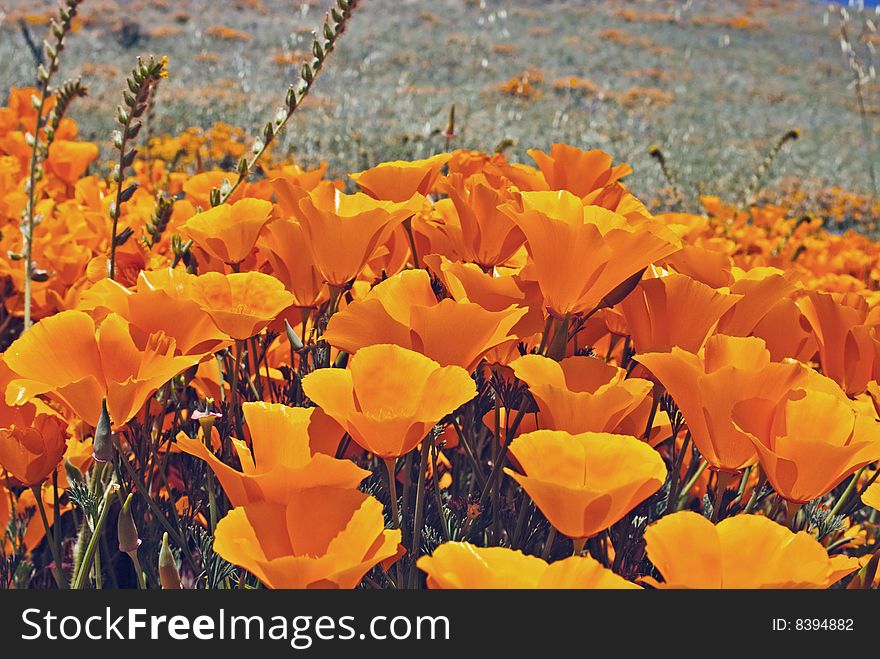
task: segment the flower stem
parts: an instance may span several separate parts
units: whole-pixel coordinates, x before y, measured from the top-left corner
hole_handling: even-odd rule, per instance
[[[419,472],[416,494],[414,517],[412,532],[412,542],[410,550],[411,557],[410,561],[409,584],[409,589],[415,589],[418,573],[416,562],[420,553],[421,533],[424,515],[425,483],[429,451],[433,443],[433,434],[429,433],[428,437],[423,439],[421,448]]]
[[[119,488],[118,484],[113,483],[107,487],[104,495],[102,509],[94,529],[79,569],[73,580],[72,587],[75,591],[83,588],[97,549],[99,540],[104,528],[108,514],[112,497],[118,492]]]
[[[396,477],[395,472],[396,458],[389,458],[384,460],[387,472],[389,484],[389,489],[391,520],[391,529],[400,529],[398,504],[397,499]],[[396,573],[396,584],[399,589],[403,585],[402,574],[402,569],[400,563],[400,559],[395,563]]]
[[[56,542],[56,538],[49,523],[42,498],[41,489],[39,485],[31,487],[36,500],[36,504],[45,530],[46,539],[50,549],[54,563],[53,575],[59,589],[65,589],[66,585],[62,569],[61,558],[59,546]]]

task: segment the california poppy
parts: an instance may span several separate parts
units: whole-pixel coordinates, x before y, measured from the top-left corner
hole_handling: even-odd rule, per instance
[[[824,374],[837,382],[850,395],[862,393],[873,376],[874,364],[880,345],[880,340],[867,322],[868,302],[860,295],[841,296],[837,300],[833,294],[811,291],[797,300],[798,305],[810,323],[819,348],[819,356]]]
[[[659,453],[645,443],[631,436],[589,432],[574,434],[562,431],[540,430],[513,438],[509,450],[522,466],[523,475],[505,467],[505,472],[523,487],[541,511],[558,531],[576,540],[589,538],[608,528],[661,487],[667,475],[666,467]]]
[[[410,161],[392,161],[383,163],[367,170],[348,175],[366,193],[376,199],[397,202],[405,202],[411,199],[415,194],[426,195],[432,191],[442,168],[451,157],[451,154],[438,154],[427,159]]]
[[[292,490],[319,487],[355,488],[369,473],[348,460],[339,460],[312,449],[312,443],[320,443],[321,422],[312,423],[314,417],[322,415],[321,411],[314,408],[295,408],[279,404],[259,403],[243,403],[242,408],[251,439],[251,448],[242,440],[232,440],[241,467],[239,471],[227,465],[214,455],[203,442],[180,433],[177,438],[177,444],[182,450],[207,462],[215,474],[233,506],[240,506],[259,501],[284,503]]]
[[[395,345],[380,344],[362,348],[351,359],[348,369],[325,368],[314,371],[303,378],[302,385],[305,394],[343,427],[360,446],[386,460],[401,456],[413,449],[440,420],[476,395],[476,386],[466,371],[458,366],[441,366],[436,362],[420,354]]]
[[[542,427],[555,430],[564,430],[572,433],[591,432],[613,432],[622,420],[636,409],[651,391],[652,383],[646,380],[635,378],[626,379],[626,371],[592,357],[582,356],[570,357],[558,362],[539,355],[526,355],[510,363],[517,377],[527,384],[540,409]]]
[[[328,294],[321,275],[315,267],[309,256],[307,241],[301,225],[293,219],[275,221],[266,226],[258,242],[258,249],[265,257],[271,270],[271,274],[277,278],[294,297],[293,305],[303,308],[315,308]]]
[[[192,279],[193,298],[212,319],[218,328],[232,339],[244,340],[260,332],[274,320],[282,311],[293,303],[293,297],[275,277],[257,272],[247,272],[227,274],[209,272]]]
[[[612,156],[599,150],[585,151],[573,146],[562,144],[553,144],[549,154],[535,149],[526,151],[536,162],[549,186],[550,190],[565,190],[579,197],[583,197],[632,173],[632,168],[626,164],[612,165],[613,161]]]
[[[740,300],[741,296],[718,291],[685,275],[673,273],[668,275],[642,280],[620,305],[637,352],[668,351],[674,346],[693,353],[698,351],[720,318]]]
[[[648,527],[644,535],[648,557],[664,578],[664,583],[659,583],[649,576],[641,580],[660,588],[733,589],[768,588],[772,589],[793,588],[827,588],[835,581],[858,567],[858,562],[831,559],[822,545],[807,532],[795,533],[768,518],[756,515],[739,515],[728,518],[715,525],[703,516],[690,511],[682,511],[665,516]]]
[[[758,456],[747,436],[732,423],[731,412],[736,404],[747,397],[759,395],[770,401],[779,401],[803,377],[803,367],[796,363],[773,363],[762,340],[752,337],[746,338],[715,335],[707,340],[702,354],[698,355],[676,348],[668,352],[641,354],[636,357],[665,387],[684,416],[695,445],[713,469],[736,472],[755,463]]]
[[[514,220],[526,236],[526,246],[532,261],[529,266],[542,291],[545,306],[558,317],[589,312],[597,308],[605,297],[624,281],[638,273],[652,262],[673,252],[681,246],[679,240],[670,230],[656,222],[648,221],[632,224],[623,216],[597,206],[585,206],[578,197],[567,191],[553,192],[526,192],[521,194],[521,201],[505,203],[500,209]]]
[[[396,556],[401,535],[399,530],[386,530],[381,502],[355,489],[324,488],[318,487],[305,490],[291,490],[283,503],[255,502],[232,509],[217,525],[213,547],[219,556],[250,571],[270,588],[354,588],[371,568],[381,562]]]
[[[873,414],[867,415],[856,409],[834,382],[816,374],[798,388],[790,390],[781,401],[771,401],[756,395],[740,402],[733,407],[732,419],[755,447],[768,480],[780,496],[793,503],[805,503],[825,494],[858,469],[880,458],[880,441],[877,434],[878,425]]]
[[[438,302],[432,288],[428,273],[423,270],[409,270],[390,277],[373,288],[365,298],[354,302],[331,318],[323,337],[329,344],[353,354],[365,346],[381,343],[392,343],[421,353],[445,366],[457,365],[471,372],[487,352],[500,345],[516,339],[509,331],[526,313],[526,309],[518,309],[514,306],[498,311],[488,311],[478,304],[445,299]]]
[[[236,266],[247,258],[252,251],[263,228],[271,218],[272,206],[270,202],[258,199],[244,198],[232,204],[224,203],[195,215],[179,228],[182,235],[194,241],[197,246],[215,258],[229,265]]]
[[[47,479],[57,468],[65,452],[68,436],[66,420],[40,400],[36,400],[21,407],[14,423],[0,428],[0,465],[23,484],[29,486],[37,485]]]
[[[457,232],[449,232],[448,236],[456,245],[456,250],[461,260],[474,263],[487,270],[507,262],[525,241],[525,236],[509,216],[499,210],[499,206],[510,199],[510,195],[494,188],[481,176],[473,176],[466,179],[462,174],[452,174],[440,183],[439,189],[448,194],[456,212]],[[448,225],[442,225],[442,231]]]
[[[204,355],[217,351],[229,342],[229,337],[218,329],[211,317],[194,298],[196,293],[192,283],[198,278],[180,269],[165,268],[139,274],[134,290],[130,290],[113,280],[103,279],[82,292],[77,308],[88,312],[98,323],[109,313],[117,313],[128,320],[134,333],[148,334],[162,332],[175,340],[175,350],[181,354]]]
[[[446,542],[435,549],[431,556],[422,556],[416,565],[427,574],[427,586],[433,589],[638,589],[639,587],[617,575],[589,556],[572,556],[551,564],[538,557],[524,554],[520,551],[502,547],[478,547],[466,542]]]
[[[42,394],[50,395],[70,407],[75,414],[94,427],[101,415],[102,399],[106,399],[110,417],[116,427],[126,423],[155,391],[176,375],[199,361],[199,356],[175,356],[175,342],[160,332],[143,337],[135,337],[128,322],[116,313],[109,314],[97,328],[92,319],[84,312],[71,310],[43,319],[15,341],[4,354],[5,361],[17,377],[8,386],[5,393],[7,401],[12,404],[20,404]]]
[[[393,230],[419,209],[415,198],[399,203],[376,200],[362,193],[348,195],[340,192],[329,183],[320,185],[301,199],[299,219],[313,263],[328,284],[340,288],[359,275],[375,252],[390,236]]]

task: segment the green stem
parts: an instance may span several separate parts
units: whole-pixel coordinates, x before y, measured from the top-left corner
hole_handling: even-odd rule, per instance
[[[700,465],[694,474],[683,487],[676,503],[675,510],[680,510],[686,499],[687,494],[708,466],[707,460],[703,459]]]
[[[846,488],[837,501],[829,513],[829,518],[833,517],[838,514],[844,504],[850,497],[861,475],[865,468],[864,467],[856,472],[850,480]]]
[[[42,498],[40,485],[35,485],[32,488],[38,510],[43,524],[48,545],[49,545],[54,563],[53,577],[54,576],[58,589],[65,589],[66,585],[62,569],[61,558],[59,547],[55,540],[55,536],[49,523]]]
[[[110,507],[111,498],[118,492],[119,488],[118,484],[113,483],[107,487],[104,494],[102,510],[94,529],[78,572],[74,577],[72,588],[78,590],[83,588],[98,546],[99,538],[103,531]]]
[[[137,554],[137,550],[134,550],[128,553],[133,563],[137,577],[139,590],[147,590],[144,573]]]
[[[391,513],[391,529],[400,529],[399,514],[397,499],[396,474],[396,458],[389,458],[384,460],[388,477],[389,485],[389,493]],[[401,562],[399,559],[395,564],[396,572],[396,584],[398,588],[403,586]]]
[[[541,555],[541,558],[546,561],[549,557],[551,553],[556,537],[557,533],[556,528],[551,526],[550,530],[546,538]]]
[[[412,542],[410,550],[410,557],[409,589],[415,589],[418,573],[416,562],[420,554],[421,536],[424,515],[425,483],[429,451],[433,443],[433,434],[429,433],[428,437],[423,439],[421,448],[419,472],[416,494],[414,517],[412,532]]]

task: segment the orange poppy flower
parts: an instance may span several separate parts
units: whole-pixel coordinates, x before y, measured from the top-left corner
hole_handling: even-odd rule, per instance
[[[211,452],[202,441],[187,437],[183,432],[177,435],[177,444],[180,449],[207,462],[216,475],[232,505],[237,507],[260,501],[285,503],[291,490],[318,487],[356,488],[369,473],[348,460],[339,460],[315,450],[313,444],[321,444],[327,421],[336,424],[314,408],[295,408],[280,404],[249,403],[241,405],[252,443],[250,450],[244,441],[232,440],[241,467],[239,471],[225,464]]]
[[[232,509],[217,525],[213,547],[215,552],[226,560],[250,571],[269,588],[332,588],[353,589],[372,567],[396,555],[401,537],[400,530],[386,530],[382,503],[358,490],[318,487],[305,490],[292,490],[284,503],[256,502]]]
[[[361,447],[385,459],[396,458],[412,450],[442,418],[476,396],[476,385],[464,369],[457,366],[443,366],[420,354],[394,345],[380,344],[363,348],[352,357],[347,370],[332,368],[319,369],[307,375],[301,383],[305,394],[343,427]]]
[[[18,378],[12,381],[6,389],[6,400],[11,404],[21,404],[45,393],[63,402],[88,424],[95,428],[101,413],[102,399],[106,399],[108,411],[114,426],[121,426],[133,417],[153,393],[176,375],[199,361],[199,356],[175,356],[175,342],[160,332],[143,337],[135,336],[128,322],[116,313],[109,314],[97,329],[92,319],[84,312],[71,310],[43,319],[15,341],[4,354],[5,361]]]
[[[303,308],[316,308],[327,294],[323,279],[309,257],[308,247],[306,237],[300,224],[293,220],[277,220],[266,226],[258,242],[258,249],[265,258],[271,269],[271,274],[281,281],[289,292],[293,294],[295,306]]]
[[[47,171],[53,174],[69,185],[73,185],[83,176],[89,165],[97,159],[99,152],[97,145],[87,142],[63,140],[54,140],[49,149],[46,164]]]
[[[720,318],[742,298],[738,295],[725,294],[685,275],[674,273],[664,276],[642,280],[636,287],[619,305],[625,319],[637,353],[667,351],[674,347],[695,353],[700,349]]]
[[[661,487],[667,475],[667,469],[659,453],[643,442],[631,436],[589,432],[574,434],[562,431],[540,430],[513,438],[509,450],[522,466],[524,475],[507,468],[503,470],[521,485],[555,528],[562,533],[576,540],[589,538],[611,526]]]
[[[376,199],[397,202],[405,202],[411,199],[415,194],[426,195],[433,191],[435,184],[440,176],[440,171],[453,154],[438,154],[427,159],[411,161],[394,161],[386,162],[367,170],[348,175],[365,193]]]
[[[191,283],[194,299],[210,316],[218,328],[232,339],[244,340],[260,332],[274,320],[282,311],[293,303],[293,297],[275,277],[257,272],[248,272],[228,274],[210,272],[195,278]]]
[[[874,414],[866,415],[855,408],[835,383],[815,374],[803,384],[803,388],[793,389],[779,402],[767,400],[749,390],[750,397],[734,406],[732,418],[737,427],[744,431],[758,453],[762,468],[769,482],[780,496],[793,503],[805,503],[828,493],[843,480],[860,468],[880,458],[880,446]]]
[[[133,291],[113,280],[103,279],[81,293],[77,308],[88,312],[98,323],[109,313],[117,313],[129,321],[133,333],[143,333],[147,334],[162,332],[174,339],[177,353],[191,355],[206,355],[220,349],[229,342],[228,337],[218,329],[210,315],[204,311],[194,299],[193,282],[198,278],[180,269],[166,268],[159,270],[140,273]]]
[[[456,243],[456,251],[461,260],[474,263],[487,270],[507,262],[525,241],[525,236],[508,215],[497,208],[510,199],[510,195],[491,187],[485,177],[479,175],[467,178],[460,174],[452,174],[439,184],[439,189],[448,195],[455,209],[457,224],[456,231],[445,231],[448,225],[441,225],[448,238]]]
[[[803,376],[803,367],[796,363],[773,363],[762,340],[752,337],[746,338],[715,335],[707,340],[703,353],[698,355],[674,347],[671,352],[642,354],[635,358],[653,373],[668,391],[683,414],[695,445],[712,468],[725,471],[738,471],[755,463],[758,456],[747,436],[732,423],[731,413],[735,405],[744,398],[759,395],[768,400],[779,401]]]
[[[416,565],[427,574],[427,586],[432,589],[638,589],[639,587],[612,572],[590,556],[573,556],[550,564],[539,557],[524,554],[520,551],[502,547],[478,547],[466,542],[447,542],[437,547],[431,556],[422,556]]]
[[[868,302],[860,295],[842,296],[837,299],[832,294],[812,291],[796,302],[812,327],[819,349],[819,356],[824,374],[834,380],[850,395],[862,394],[873,377],[874,365],[880,345],[874,328],[866,322],[868,313]]]
[[[0,466],[26,486],[36,485],[44,481],[55,471],[64,455],[68,438],[67,421],[38,399],[13,410],[14,421],[8,426],[10,420],[4,419],[0,432]]]
[[[456,301],[476,303],[488,311],[499,312],[515,306],[526,310],[526,314],[511,328],[510,333],[515,336],[524,339],[540,332],[544,324],[544,314],[541,307],[542,296],[536,282],[526,280],[515,274],[484,273],[476,264],[453,262],[438,254],[427,255],[424,260],[431,270],[442,282],[448,294]]]
[[[737,268],[733,269],[734,282],[730,286],[731,293],[740,294],[741,298],[736,305],[724,314],[718,324],[718,333],[734,336],[749,336],[764,317],[781,301],[790,297],[798,290],[793,281],[793,277],[776,268],[759,267],[746,271]]]
[[[670,230],[656,222],[647,221],[632,225],[623,215],[595,206],[584,206],[581,200],[569,191],[521,193],[521,202],[508,202],[499,208],[516,222],[527,238],[526,246],[532,260],[530,273],[538,282],[544,297],[544,305],[557,316],[590,312],[600,305],[605,297],[621,284],[638,273],[651,263],[677,250],[680,246],[679,240]]]
[[[584,356],[569,357],[560,362],[538,355],[526,355],[510,363],[517,377],[526,383],[540,410],[540,425],[545,428],[573,433],[589,432],[610,432],[617,428],[623,419],[636,410],[651,391],[652,382],[636,378],[626,379],[626,371],[595,358]]]
[[[478,304],[445,299],[438,302],[427,272],[423,270],[410,270],[399,273],[375,286],[363,300],[356,301],[332,316],[323,337],[329,344],[353,354],[365,346],[383,343],[392,343],[421,353],[445,366],[452,365],[460,366],[469,372],[473,370],[485,354],[497,346],[517,339],[509,332],[527,312],[512,305],[503,311],[488,311]]]
[[[585,151],[573,146],[562,144],[552,144],[550,154],[537,150],[528,150],[527,153],[535,160],[551,190],[565,190],[579,197],[583,197],[592,192],[611,184],[632,173],[632,168],[626,164],[612,166],[613,160],[610,155],[599,150]]]
[[[348,195],[340,192],[328,183],[320,185],[299,201],[299,219],[312,260],[326,282],[332,286],[340,288],[359,275],[378,248],[387,241],[396,227],[418,210],[419,206],[415,198],[402,203],[376,200],[362,193]]]
[[[195,215],[179,228],[183,236],[192,240],[199,247],[213,257],[229,265],[237,265],[246,259],[251,253],[263,228],[271,220],[272,206],[270,202],[258,199],[244,198],[232,204],[224,203]]]
[[[869,506],[874,509],[880,511],[880,482],[874,482],[862,493],[861,500],[864,505]]]
[[[840,557],[830,558],[822,545],[807,532],[795,533],[766,517],[754,515],[739,515],[728,518],[715,525],[703,516],[690,511],[682,511],[665,516],[648,527],[644,535],[648,557],[665,579],[663,584],[648,576],[641,580],[658,588],[725,589],[787,589],[825,589],[858,567],[858,562]]]

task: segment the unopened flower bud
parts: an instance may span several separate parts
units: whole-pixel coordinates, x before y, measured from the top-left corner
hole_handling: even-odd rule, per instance
[[[94,459],[99,462],[107,462],[113,458],[112,432],[110,419],[105,400],[102,401],[102,411],[94,434],[93,447]]]
[[[119,545],[119,551],[130,554],[138,549],[141,544],[141,541],[138,536],[138,531],[131,513],[131,503],[133,498],[133,494],[129,493],[119,513],[117,529]]]
[[[304,346],[302,341],[293,328],[285,318],[284,324],[286,333],[291,349],[295,351],[301,350]]]
[[[181,581],[174,557],[170,549],[167,531],[163,536],[158,559],[158,569],[160,581],[162,588],[174,590],[181,589]]]

